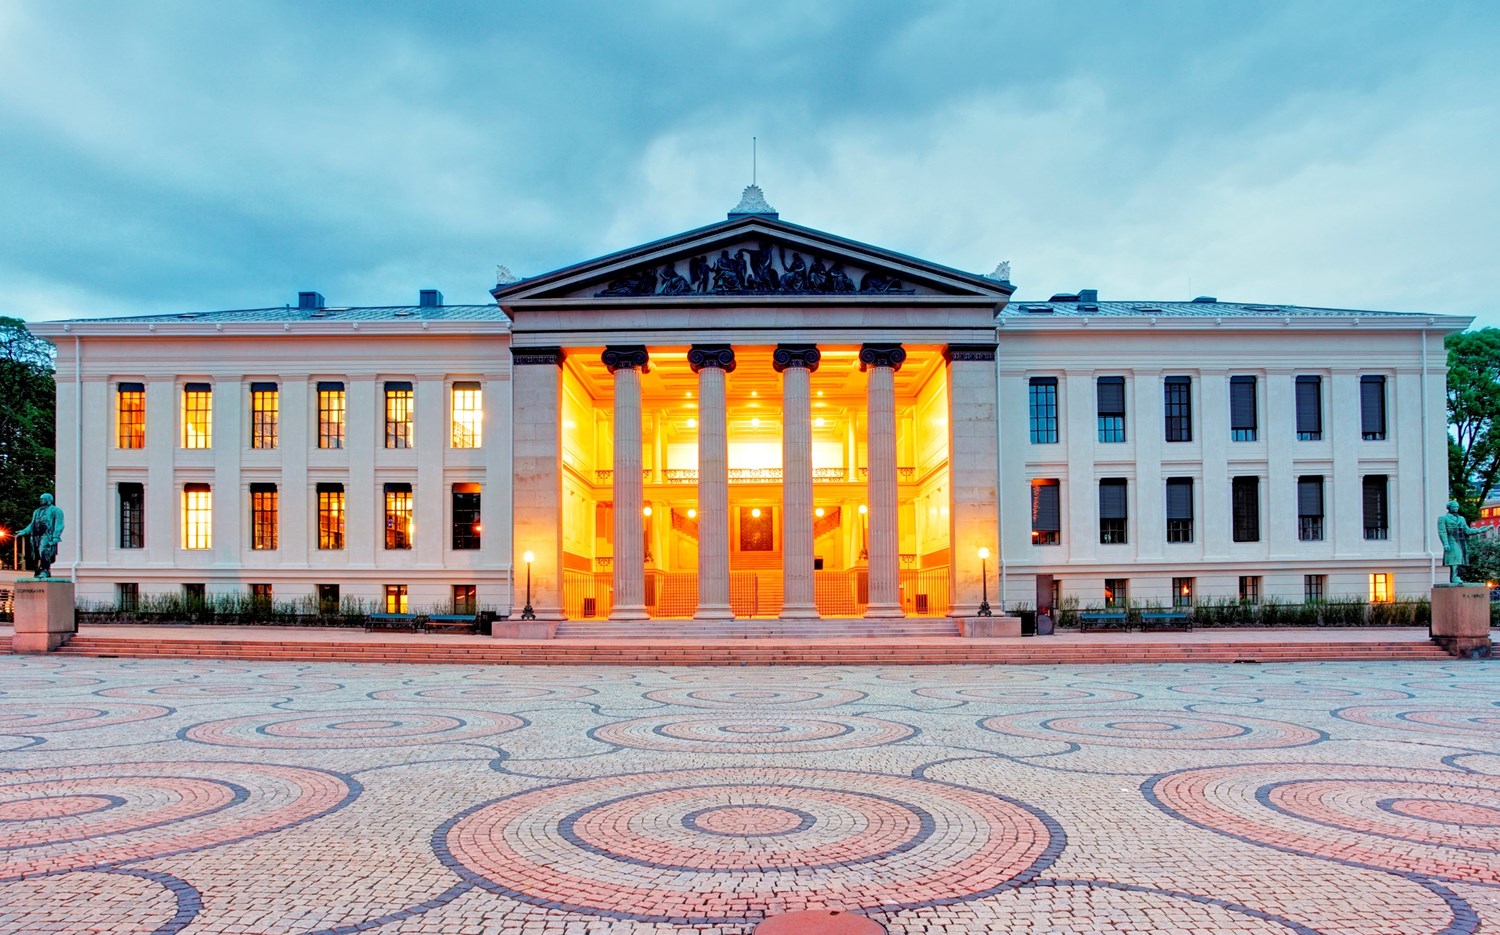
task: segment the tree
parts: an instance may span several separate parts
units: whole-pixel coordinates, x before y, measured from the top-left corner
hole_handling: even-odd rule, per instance
[[[55,473],[55,387],[52,345],[30,333],[20,320],[0,316],[0,526],[12,533],[27,522],[41,494],[52,490]],[[3,558],[8,565],[11,551],[7,540]]]
[[[1450,495],[1459,501],[1463,513],[1471,522],[1478,517],[1479,507],[1493,491],[1500,476],[1500,328],[1486,328],[1448,336],[1445,342],[1448,353],[1447,405],[1450,434],[1449,457]]]

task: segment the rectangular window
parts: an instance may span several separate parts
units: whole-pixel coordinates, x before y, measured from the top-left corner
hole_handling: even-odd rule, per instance
[[[1297,479],[1298,537],[1300,541],[1321,541],[1324,537],[1324,477],[1319,475],[1305,475]]]
[[[183,548],[195,550],[212,548],[212,494],[210,484],[192,483],[183,487],[183,520],[182,524]]]
[[[1060,510],[1059,481],[1055,479],[1039,479],[1032,481],[1032,535],[1034,544],[1045,545],[1059,544],[1060,540]]]
[[[252,483],[250,487],[252,540],[251,545],[252,550],[274,550],[278,548],[278,521],[279,499],[277,484],[269,483]]]
[[[386,584],[385,589],[385,612],[392,614],[405,614],[409,612],[407,586],[403,584]]]
[[[1321,377],[1314,375],[1302,375],[1295,378],[1295,408],[1297,440],[1322,440],[1322,428]]]
[[[182,397],[182,447],[186,449],[206,449],[211,447],[212,425],[212,386],[207,383],[188,383],[184,385]]]
[[[145,447],[145,388],[143,383],[120,383],[117,387],[116,415],[117,423],[117,447],[124,449],[139,449]]]
[[[452,385],[451,398],[452,419],[451,430],[451,447],[458,449],[480,448],[482,441],[483,405],[481,385],[477,382],[456,382]]]
[[[1030,439],[1033,444],[1048,444],[1058,442],[1057,378],[1054,377],[1036,377],[1029,380]]]
[[[206,585],[203,583],[184,583],[182,586],[184,601],[191,606],[202,606],[206,601]]]
[[[316,487],[318,524],[318,549],[323,550],[342,550],[345,546],[345,496],[344,485],[340,483],[318,483]]]
[[[1128,579],[1104,579],[1104,604],[1107,609],[1125,609],[1128,605]]]
[[[1310,603],[1320,602],[1326,599],[1326,575],[1310,574],[1304,576],[1304,603]]]
[[[477,586],[473,584],[459,584],[452,586],[452,593],[451,612],[455,614],[477,614]]]
[[[139,583],[116,583],[116,608],[121,611],[136,611],[139,606]]]
[[[1256,399],[1257,381],[1255,376],[1231,376],[1230,381],[1230,424],[1232,441],[1255,441],[1257,437],[1257,403]]]
[[[279,388],[275,382],[257,382],[251,384],[250,394],[251,404],[251,422],[252,428],[251,447],[255,449],[275,449],[278,445],[279,417]]]
[[[1193,479],[1186,477],[1174,477],[1166,479],[1166,502],[1167,542],[1172,543],[1189,543],[1193,541],[1194,525]]]
[[[250,583],[250,591],[252,603],[265,607],[269,607],[273,600],[273,588],[271,583]]]
[[[341,449],[345,446],[346,423],[346,396],[345,385],[341,382],[320,381],[317,385],[318,425],[318,447],[322,449]]]
[[[1098,440],[1102,443],[1118,443],[1126,441],[1125,424],[1125,387],[1124,378],[1120,376],[1097,377],[1096,385],[1098,430]]]
[[[411,484],[403,483],[392,483],[384,485],[385,505],[385,549],[390,550],[412,549],[412,520],[413,500]]]
[[[386,382],[384,386],[385,396],[386,448],[412,448],[414,443],[414,391],[412,382]]]
[[[1165,440],[1169,442],[1188,442],[1192,440],[1191,414],[1191,378],[1186,376],[1171,376],[1164,379],[1164,398]]]
[[[118,484],[119,512],[119,547],[123,549],[139,549],[144,547],[144,486],[140,483],[125,482]]]
[[[1390,573],[1372,573],[1369,577],[1369,603],[1387,603],[1393,600],[1391,577]]]
[[[1259,501],[1258,497],[1259,477],[1242,476],[1232,478],[1232,537],[1234,542],[1259,542]]]
[[[452,518],[451,547],[455,550],[473,550],[481,548],[481,486],[476,483],[464,483],[452,485]]]
[[[1172,582],[1172,605],[1174,609],[1188,609],[1193,607],[1195,591],[1195,579],[1191,577],[1173,577]]]
[[[1123,478],[1104,478],[1099,483],[1099,508],[1100,542],[1104,544],[1122,544],[1127,542],[1127,480]]]
[[[1261,600],[1261,576],[1239,576],[1239,599],[1242,603],[1253,604],[1259,604]]]
[[[340,585],[336,584],[325,583],[316,585],[316,590],[318,605],[319,614],[329,615],[339,613],[341,599],[340,592]]]
[[[1365,540],[1386,540],[1389,535],[1388,477],[1384,475],[1368,475],[1362,478],[1363,527]]]
[[[1387,436],[1386,399],[1385,388],[1386,380],[1385,376],[1373,376],[1367,375],[1361,377],[1360,390],[1362,439],[1367,440],[1384,440]]]

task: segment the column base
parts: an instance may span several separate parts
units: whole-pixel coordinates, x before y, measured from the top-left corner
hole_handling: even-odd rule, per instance
[[[864,618],[900,618],[905,616],[903,609],[899,603],[885,604],[870,603],[867,608]]]
[[[947,616],[954,619],[974,618],[979,616],[980,603],[972,603],[955,604],[951,606]],[[999,611],[994,610],[995,605],[991,604],[992,612],[998,614]]]
[[[651,616],[644,605],[620,605],[616,604],[612,609],[608,619],[612,621],[626,621],[649,620]]]
[[[696,621],[729,621],[735,619],[733,609],[727,604],[722,605],[700,605],[692,618]]]
[[[784,604],[779,614],[780,619],[787,620],[816,620],[822,618],[815,604]]]

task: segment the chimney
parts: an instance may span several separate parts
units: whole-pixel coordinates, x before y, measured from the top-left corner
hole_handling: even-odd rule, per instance
[[[433,289],[424,289],[419,291],[419,307],[426,308],[438,308],[443,306],[443,297],[440,291]]]
[[[318,309],[326,306],[324,298],[321,294],[315,291],[304,291],[298,293],[298,308],[303,310],[312,309]]]

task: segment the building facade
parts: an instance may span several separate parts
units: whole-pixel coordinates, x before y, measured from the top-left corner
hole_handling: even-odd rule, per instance
[[[130,601],[149,594],[235,594],[403,611],[488,609],[552,620],[970,616],[984,600],[1009,606],[1036,601],[1039,574],[1082,603],[1395,597],[1426,592],[1434,576],[1433,520],[1446,496],[1443,336],[1469,324],[1452,317],[1215,302],[1106,302],[1090,291],[1013,304],[1010,285],[782,221],[753,188],[726,221],[494,289],[495,305],[448,306],[431,290],[414,306],[343,309],[305,292],[294,307],[35,324],[58,348],[58,497],[81,518],[58,560],[90,602]]]

